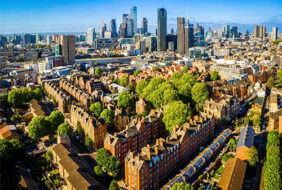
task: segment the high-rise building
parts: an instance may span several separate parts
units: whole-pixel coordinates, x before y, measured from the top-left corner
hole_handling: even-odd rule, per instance
[[[62,54],[62,48],[61,44],[56,44],[55,47],[55,55],[57,56],[61,56]]]
[[[40,41],[42,40],[42,35],[40,34],[36,34],[36,42],[37,44],[41,42]]]
[[[46,44],[50,45],[51,43],[52,45],[52,36],[51,35],[47,35],[46,38]]]
[[[232,26],[231,32],[231,36],[229,37],[233,37],[234,35],[234,37],[238,37],[238,27],[236,26]]]
[[[127,37],[132,37],[134,34],[134,21],[130,16],[127,21]]]
[[[183,54],[188,53],[185,50],[185,18],[183,17],[178,17],[177,20],[177,52]]]
[[[65,35],[63,36],[62,37],[62,54],[64,58],[64,64],[74,64],[75,60],[75,36],[73,35]]]
[[[117,28],[116,19],[112,19],[110,23],[110,27],[111,35],[112,38],[117,38],[118,37],[117,34]]]
[[[160,51],[166,51],[166,45],[167,27],[167,12],[165,8],[161,8],[157,10],[157,50]]]
[[[126,23],[122,23],[120,24],[119,33],[119,37],[122,38],[126,38],[127,36],[127,24]]]
[[[260,34],[259,30],[260,30],[258,25],[255,25],[254,30],[254,36],[255,38],[259,38],[259,32]]]
[[[1,36],[0,34],[0,45],[4,45],[7,44],[7,37],[5,36]]]
[[[32,38],[30,34],[24,34],[23,38],[21,39],[23,39],[23,43],[26,44],[32,43]]]
[[[263,38],[263,26],[261,26],[263,25],[259,26],[259,38]]]
[[[133,29],[134,33],[137,33],[138,28],[137,25],[137,8],[138,7],[134,6],[130,9],[131,15],[132,20],[133,18],[133,24],[134,22],[133,26]]]
[[[88,28],[87,33],[87,43],[92,45],[94,42],[96,37],[95,28]]]
[[[222,29],[223,35],[223,36],[228,38],[229,36],[230,38],[230,25],[223,25]]]
[[[143,32],[145,35],[148,31],[148,23],[147,18],[143,18],[142,23]]]
[[[266,36],[266,26],[263,26],[262,29],[262,38],[265,38]]]
[[[188,20],[187,26],[186,24],[185,29],[185,42],[184,40],[185,44],[185,53],[187,53],[188,49],[192,47],[194,47],[194,28],[193,24],[190,24]]]
[[[157,38],[154,36],[148,36],[150,37],[146,37],[145,42],[146,40],[146,51],[151,52],[156,51],[157,49]]]
[[[170,51],[175,51],[177,48],[177,36],[173,34],[168,34],[167,37],[167,49]]]
[[[107,27],[105,23],[103,21],[103,23],[100,29],[100,38],[104,38],[104,34],[106,30],[107,32]]]
[[[273,27],[272,30],[271,36],[271,40],[274,41],[278,39],[278,27]]]

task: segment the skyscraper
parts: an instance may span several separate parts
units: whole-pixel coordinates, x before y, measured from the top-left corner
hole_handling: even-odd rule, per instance
[[[133,18],[133,24],[134,22],[133,26],[133,29],[134,33],[137,33],[138,28],[137,25],[137,8],[138,7],[134,6],[130,9],[131,15],[132,20]]]
[[[160,51],[166,51],[166,44],[167,26],[167,12],[165,8],[161,8],[157,10],[157,42],[157,50]]]
[[[127,36],[127,24],[126,23],[122,23],[120,24],[119,33],[119,37],[122,38],[126,38]]]
[[[263,26],[262,29],[262,38],[265,38],[266,36],[266,26]]]
[[[185,41],[184,43],[185,39],[185,18],[183,17],[178,17],[177,20],[177,52],[182,54],[186,53],[185,50]]]
[[[187,53],[189,48],[193,47],[194,45],[194,28],[193,24],[190,24],[188,20],[187,26],[186,24],[185,29],[185,41],[184,39],[185,45],[185,53]]]
[[[223,25],[222,29],[223,35],[223,36],[228,38],[229,36],[230,38],[230,25]]]
[[[271,36],[271,40],[274,41],[278,39],[278,27],[273,27],[272,30]]]
[[[134,34],[134,21],[130,16],[127,21],[127,37],[132,37]]]
[[[143,32],[145,35],[148,31],[148,22],[146,18],[143,18],[142,23]]]
[[[61,56],[62,54],[62,46],[60,44],[56,44],[55,47],[55,55],[57,56]]]
[[[107,27],[105,23],[103,21],[103,23],[100,29],[100,38],[104,38],[104,34],[106,30],[107,32]]]
[[[113,38],[117,38],[117,30],[116,19],[112,19],[110,23],[111,37]]]
[[[36,34],[36,43],[38,44],[42,39],[42,35],[40,34]]]
[[[87,33],[87,43],[91,45],[94,43],[96,37],[95,28],[88,28]]]
[[[261,26],[263,25],[259,26],[259,38],[263,38],[263,26]]]
[[[46,42],[48,45],[52,44],[52,36],[51,35],[47,35],[46,38]]]
[[[234,37],[238,37],[238,27],[236,26],[232,26],[231,32],[231,36],[229,37],[233,37],[234,35]]]
[[[75,60],[75,36],[73,35],[67,35],[65,36],[66,35],[62,36],[62,43],[61,41],[62,47],[62,54],[64,58],[64,64],[74,64]]]
[[[259,26],[257,25],[255,25],[254,30],[254,38],[259,38],[259,32],[260,34],[259,30]]]

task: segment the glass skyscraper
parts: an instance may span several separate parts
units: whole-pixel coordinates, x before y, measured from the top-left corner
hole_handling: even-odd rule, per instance
[[[157,10],[157,42],[157,50],[160,51],[166,51],[166,45],[167,27],[167,12],[165,8],[161,8]]]
[[[87,33],[87,43],[92,45],[94,43],[96,36],[95,29],[93,28],[88,28]]]
[[[131,11],[131,17],[133,20],[134,26],[133,24],[133,29],[136,34],[138,29],[137,26],[137,7],[135,6],[133,6],[130,11]]]

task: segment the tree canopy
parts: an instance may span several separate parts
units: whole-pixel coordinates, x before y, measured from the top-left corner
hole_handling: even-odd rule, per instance
[[[94,171],[97,176],[101,177],[105,176],[105,174],[100,165],[98,165],[94,167]]]
[[[103,107],[101,103],[100,102],[96,102],[93,104],[91,104],[90,109],[91,114],[92,113],[97,117],[99,117],[102,111],[103,111]]]
[[[103,168],[108,172],[112,173],[115,177],[118,174],[121,168],[121,166],[120,162],[115,156],[111,156],[109,152],[104,148],[100,148],[97,152],[96,160],[97,164]]]
[[[63,123],[59,125],[58,130],[58,134],[61,135],[66,135],[70,137],[74,136],[73,135],[73,130],[69,124],[67,123]]]
[[[121,107],[127,107],[131,105],[133,105],[134,101],[134,99],[132,95],[131,95],[129,91],[124,91],[120,93],[118,97],[118,106]]]
[[[23,105],[29,103],[32,98],[36,99],[39,101],[43,99],[43,94],[40,88],[37,88],[34,90],[33,91],[25,87],[21,88],[17,88],[12,90],[8,93],[8,102],[12,104],[16,107],[22,106]]]
[[[182,70],[183,73],[188,73],[186,72],[190,69],[189,68],[188,66],[184,66]]]
[[[57,110],[55,111],[53,111],[47,118],[46,116],[46,120],[48,120],[51,124],[50,128],[53,133],[56,129],[57,131],[58,126],[63,123],[64,123],[64,115],[61,111]]]
[[[48,134],[49,134],[50,130],[50,122],[47,121],[49,120],[45,120],[42,116],[37,116],[32,119],[28,126],[28,133],[29,137],[33,139],[34,140],[38,140],[42,137],[43,137]]]
[[[112,180],[109,187],[109,190],[119,190],[119,188],[118,183],[114,180]]]
[[[100,115],[100,117],[105,119],[108,126],[109,125],[112,123],[112,122],[114,118],[114,111],[113,111],[110,109],[104,109]]]
[[[209,94],[206,84],[202,83],[196,83],[193,87],[191,92],[192,96],[192,98],[195,102],[196,103],[196,107],[198,110],[202,108],[205,102],[205,101],[209,99]]]
[[[246,155],[247,161],[249,164],[249,165],[254,167],[254,165],[255,167],[258,161],[259,161],[258,158],[258,152],[256,148],[252,146],[251,148],[246,151]]]
[[[186,122],[190,120],[192,113],[190,107],[189,107],[185,104],[184,104],[180,101],[176,101],[168,104],[167,107],[165,107],[163,115],[163,121],[165,124],[167,132],[168,131],[171,133],[174,126],[178,125],[181,126]]]
[[[275,78],[271,77],[267,80],[266,85],[269,89],[272,89],[273,88],[275,84],[274,79]]]
[[[94,72],[95,75],[100,75],[101,73],[101,69],[100,68],[96,68]]]
[[[194,190],[194,188],[188,183],[182,182],[178,182],[180,183],[176,183],[172,186],[171,190]]]
[[[134,73],[133,75],[136,77],[138,74],[142,72],[142,70],[141,69],[137,69]]]
[[[124,87],[126,87],[128,85],[129,81],[129,76],[125,75],[123,75],[120,80],[120,85]]]
[[[142,93],[145,87],[146,88],[148,84],[149,83],[145,80],[140,80],[137,84],[136,88],[136,92],[139,96],[143,97],[142,94]]]
[[[219,79],[219,76],[217,71],[212,71],[210,77],[211,80],[214,81]]]

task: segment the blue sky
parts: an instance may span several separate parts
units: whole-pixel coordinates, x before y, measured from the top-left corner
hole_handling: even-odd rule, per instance
[[[132,0],[0,0],[0,33],[45,32],[82,32],[91,27],[95,27],[97,31],[103,20],[108,24],[111,18],[116,18],[119,25],[123,13],[128,13],[131,6],[136,5],[138,9],[138,24],[140,27],[142,17],[147,17],[151,29],[153,29],[156,23],[156,12],[157,8],[163,7],[167,9],[168,15],[168,25],[173,28],[176,23],[176,17],[183,16],[187,16],[187,6],[189,15],[192,21],[203,23],[213,23],[217,24],[236,23],[248,25],[264,23],[270,23],[273,25],[282,25],[282,0],[138,0],[140,1]]]

